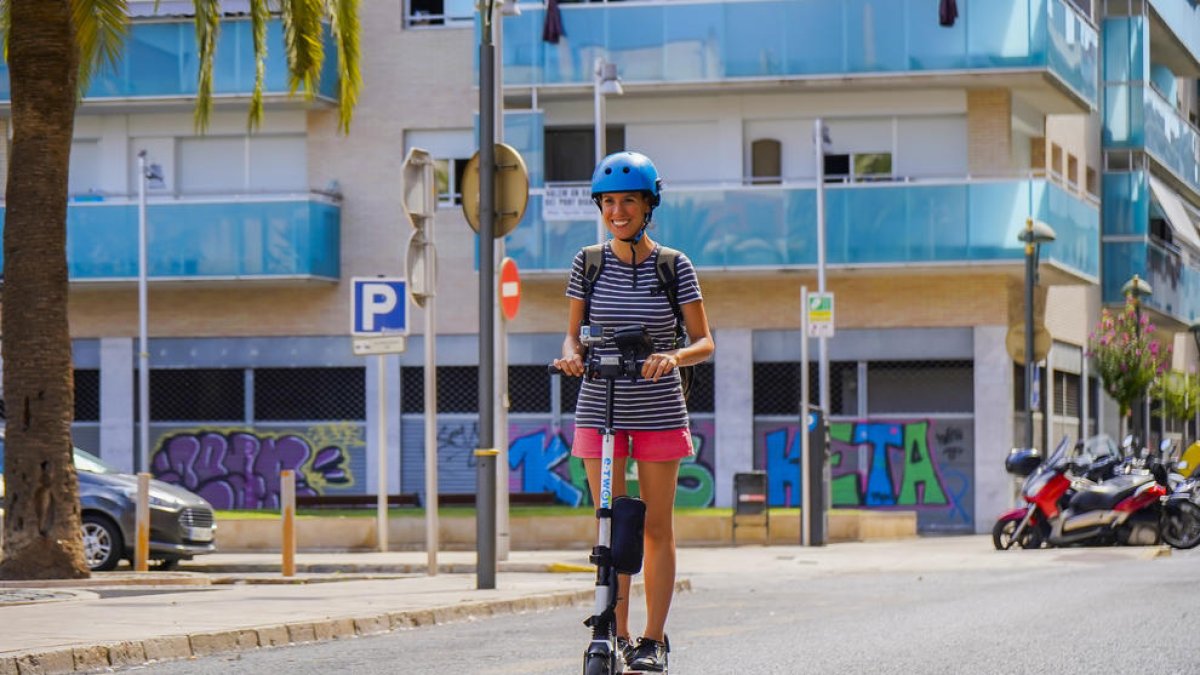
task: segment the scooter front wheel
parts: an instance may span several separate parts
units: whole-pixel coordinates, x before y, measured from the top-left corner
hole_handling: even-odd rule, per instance
[[[615,654],[604,655],[599,653],[591,653],[586,656],[584,671],[584,675],[619,675],[617,672]]]
[[[994,547],[998,550],[1008,550],[1015,544],[1025,549],[1033,549],[1040,548],[1042,544],[1042,537],[1039,528],[1033,523],[1028,523],[1018,540],[1014,541],[1013,536],[1021,522],[1019,519],[1002,519],[995,524],[992,535]]]

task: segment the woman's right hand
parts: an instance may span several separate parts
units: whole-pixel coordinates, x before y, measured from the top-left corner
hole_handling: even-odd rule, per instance
[[[554,360],[552,365],[565,375],[580,377],[584,375],[585,371],[582,358],[577,354],[569,357],[560,358]]]

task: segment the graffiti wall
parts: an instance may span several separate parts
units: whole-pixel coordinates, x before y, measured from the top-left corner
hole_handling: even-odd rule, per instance
[[[573,506],[583,506],[591,503],[582,461],[570,456],[570,444],[575,431],[571,424],[556,428],[544,420],[523,420],[510,423],[508,460],[510,469],[509,492],[549,492],[555,494],[557,502]],[[445,493],[474,493],[476,481],[476,466],[474,454],[478,437],[477,423],[473,419],[453,420],[438,420],[439,448],[438,469],[439,491]],[[675,504],[682,506],[708,506],[714,502],[714,426],[711,420],[695,419],[692,425],[693,444],[698,453],[681,465]],[[423,428],[419,418],[414,417],[410,423],[407,419],[402,429],[403,465],[402,483],[404,491],[420,492],[424,487]],[[637,494],[636,470],[631,465],[626,475],[630,494]]]
[[[974,480],[973,420],[969,417],[960,419],[863,420],[831,423],[829,431],[830,440],[831,498],[834,507],[917,510],[920,531],[968,532],[973,530]],[[769,503],[773,506],[798,506],[801,498],[799,469],[800,441],[797,424],[758,422],[756,426],[756,466],[767,471]]]
[[[170,430],[158,436],[151,459],[151,471],[157,479],[182,486],[206,499],[217,509],[277,509],[280,505],[280,471],[287,469],[296,471],[296,495],[362,492],[361,482],[365,472],[365,443],[362,425],[357,423],[332,423],[277,430],[257,428],[209,427]]]

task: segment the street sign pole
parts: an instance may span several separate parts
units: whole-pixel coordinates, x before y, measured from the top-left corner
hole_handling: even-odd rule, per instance
[[[479,300],[479,438],[475,452],[477,463],[476,520],[477,590],[495,589],[496,562],[496,450],[493,444],[494,434],[495,271],[494,250],[495,198],[495,61],[492,31],[494,14],[492,0],[480,4],[482,23],[479,59],[479,109],[480,121],[479,144]]]
[[[386,354],[380,353],[377,357],[377,464],[377,542],[379,551],[384,552],[388,551],[388,491],[387,456],[387,419]]]
[[[809,376],[809,325],[808,321],[809,307],[809,296],[807,286],[801,286],[801,368],[800,383],[801,387],[800,422],[799,432],[801,439],[800,476],[801,506],[801,545],[806,546],[811,545],[810,510],[809,470],[810,438],[808,426],[810,399]]]

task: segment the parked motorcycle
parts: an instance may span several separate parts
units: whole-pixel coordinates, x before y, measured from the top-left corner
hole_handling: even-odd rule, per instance
[[[1053,546],[1091,544],[1149,545],[1160,542],[1161,524],[1170,519],[1174,539],[1185,544],[1192,529],[1191,510],[1176,499],[1170,511],[1165,508],[1168,480],[1165,466],[1144,456],[1139,459],[1140,465],[1126,460],[1119,468],[1109,459],[1111,442],[1107,437],[1096,437],[1078,449],[1070,447],[1069,438],[1064,437],[1048,460],[1036,463],[1027,457],[1029,451],[1016,450],[1005,463],[1011,472],[1029,471],[1021,492],[1028,505],[1002,514],[993,529],[993,543],[998,550],[1006,550],[1015,545],[1025,548],[1040,548],[1044,543]],[[1099,483],[1085,475],[1103,465],[1102,473],[1116,472]],[[1104,448],[1105,460],[1096,460],[1096,448]],[[1075,462],[1076,455],[1091,458],[1091,462]]]

